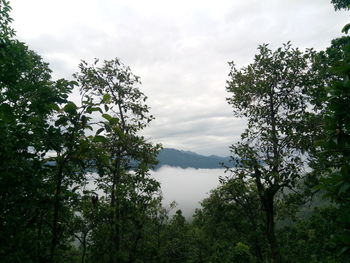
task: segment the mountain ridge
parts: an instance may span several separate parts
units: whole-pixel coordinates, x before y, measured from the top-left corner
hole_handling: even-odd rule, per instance
[[[206,156],[190,151],[179,150],[172,148],[163,148],[158,155],[157,158],[159,162],[155,169],[158,169],[163,166],[167,166],[183,168],[209,169],[214,169],[223,168],[222,163],[228,166],[233,166],[229,161],[230,157],[223,157],[214,155]]]

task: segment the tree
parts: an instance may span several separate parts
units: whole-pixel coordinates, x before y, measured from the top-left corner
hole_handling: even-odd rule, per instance
[[[294,263],[305,262],[322,262],[326,263],[333,262],[348,262],[349,258],[338,253],[339,249],[338,243],[334,242],[333,236],[339,234],[341,230],[338,225],[337,219],[339,215],[339,210],[335,207],[325,207],[321,208],[315,208],[312,212],[309,217],[300,217],[292,223],[286,225],[278,230],[281,242],[283,242],[283,246],[281,250],[283,254],[288,260],[288,262]]]
[[[175,263],[180,262],[186,262],[188,257],[188,252],[189,248],[188,243],[188,225],[183,215],[181,210],[177,210],[170,222],[167,226],[166,233],[166,240],[164,246],[164,253],[163,257],[164,262],[171,262]]]
[[[350,9],[350,1],[348,0],[331,0],[331,2],[334,6],[335,10],[339,10],[343,9],[347,10]]]
[[[210,196],[201,203],[202,208],[196,211],[195,217],[193,224],[203,232],[204,236],[200,242],[206,241],[206,247],[202,251],[202,258],[209,258],[213,261],[232,261],[234,244],[241,243],[249,245],[251,251],[254,255],[257,262],[263,262],[266,252],[266,239],[264,235],[262,224],[263,219],[262,214],[259,208],[259,198],[255,189],[255,185],[251,183],[247,183],[240,179],[233,179],[224,182],[217,188],[211,191]]]
[[[146,97],[135,85],[139,84],[139,78],[133,75],[128,67],[121,64],[118,59],[105,62],[102,68],[97,68],[97,60],[90,68],[85,62],[80,65],[81,73],[75,75],[81,87],[81,103],[76,104],[68,100],[68,96],[77,82],[61,79],[54,82],[51,78],[51,71],[42,58],[22,43],[16,40],[14,30],[9,26],[12,20],[9,15],[11,9],[7,1],[0,0],[0,191],[0,257],[3,262],[71,262],[79,258],[72,241],[80,240],[82,247],[81,261],[118,262],[125,261],[134,262],[140,257],[139,248],[152,221],[152,212],[160,207],[159,183],[150,177],[149,169],[157,163],[156,156],[161,146],[151,144],[138,134],[154,117],[148,113],[149,109],[145,103]],[[96,181],[97,188],[103,190],[107,197],[92,196],[81,190],[88,178],[87,173],[96,171],[99,177]]]
[[[231,146],[232,158],[238,165],[236,169],[231,169],[232,177],[241,178],[245,181],[254,181],[265,217],[266,234],[270,248],[273,262],[281,262],[281,257],[275,231],[275,203],[276,195],[282,193],[285,188],[293,188],[304,173],[305,159],[308,150],[312,145],[311,139],[313,132],[313,124],[309,122],[313,119],[313,112],[309,104],[310,100],[310,90],[318,86],[316,75],[312,68],[313,57],[315,53],[311,50],[307,50],[303,53],[288,43],[273,52],[265,45],[258,46],[259,54],[255,56],[254,62],[240,70],[236,69],[234,63],[230,62],[231,70],[229,74],[230,79],[227,83],[227,91],[233,95],[226,100],[232,105],[235,116],[247,118],[248,127],[241,136],[241,141]]]
[[[47,261],[47,250],[51,226],[47,222],[51,220],[51,184],[50,179],[52,174],[51,169],[47,162],[47,157],[52,145],[49,134],[55,130],[52,120],[60,105],[64,104],[72,87],[72,82],[64,80],[52,81],[51,76],[51,71],[48,66],[39,55],[32,51],[23,43],[15,39],[14,30],[9,26],[12,20],[9,15],[11,9],[7,1],[0,1],[0,127],[0,215],[0,230],[1,242],[0,256],[4,262],[40,262]]]
[[[60,253],[55,252],[64,240],[71,235],[69,226],[70,218],[73,217],[75,212],[72,208],[74,203],[78,201],[78,195],[77,191],[80,185],[84,182],[86,172],[88,171],[91,155],[90,151],[91,143],[90,139],[86,135],[86,129],[93,129],[90,125],[89,109],[90,105],[82,103],[81,107],[77,107],[73,102],[67,101],[62,108],[58,108],[58,115],[55,116],[55,127],[50,128],[48,134],[50,144],[48,145],[51,150],[52,157],[48,157],[46,160],[52,162],[51,169],[51,174],[50,181],[53,186],[54,192],[53,198],[52,234],[50,252],[50,262],[56,262],[59,258]],[[71,82],[73,87],[75,83]],[[65,234],[67,237],[63,238]]]
[[[350,10],[350,0],[331,0],[331,2],[334,6],[335,11],[343,9],[346,10]],[[342,32],[347,34],[350,29],[350,22],[343,27]]]
[[[350,199],[350,182],[349,178],[350,164],[350,120],[349,116],[350,90],[350,37],[348,36],[332,40],[332,45],[326,51],[321,53],[321,55],[328,65],[328,71],[333,77],[328,85],[327,92],[322,98],[325,102],[326,106],[325,117],[325,138],[319,142],[320,150],[318,153],[318,163],[324,170],[322,174],[323,176],[319,187],[326,191],[326,196],[338,205],[339,209],[338,223],[340,231],[335,237],[335,241],[339,245],[341,253],[345,253],[349,257],[350,247],[350,207],[349,203]],[[346,0],[341,0],[332,2],[337,10],[343,9],[350,10],[350,1]],[[349,33],[350,24],[346,24],[341,32]]]
[[[143,136],[138,135],[139,131],[146,127],[153,118],[149,113],[149,108],[145,103],[147,97],[135,86],[139,84],[139,77],[133,75],[129,67],[124,66],[118,59],[106,61],[99,68],[97,59],[91,66],[84,62],[80,63],[80,73],[74,74],[79,84],[84,103],[89,106],[87,110],[101,115],[96,117],[96,134],[92,137],[96,155],[93,161],[96,166],[99,177],[96,182],[99,188],[107,194],[109,204],[103,211],[107,225],[103,224],[99,225],[109,236],[107,244],[98,244],[105,247],[106,251],[98,251],[108,255],[108,262],[132,262],[136,261],[137,249],[143,232],[144,224],[151,208],[159,188],[159,183],[149,176],[149,169],[157,163],[156,157],[161,145],[151,145]]]
[[[342,230],[341,234],[337,235],[337,243],[341,246],[342,252],[349,251],[350,247],[350,230],[349,232],[350,220],[349,216],[350,210],[349,202],[350,198],[350,182],[349,178],[350,164],[350,118],[349,116],[350,106],[350,37],[342,37],[332,41],[332,45],[325,52],[321,52],[320,55],[325,63],[328,71],[332,77],[326,90],[327,92],[322,97],[325,106],[324,119],[324,135],[323,139],[317,142],[318,149],[316,161],[314,165],[316,170],[321,177],[321,181],[318,188],[326,192],[326,196],[339,206],[339,212],[338,223]]]

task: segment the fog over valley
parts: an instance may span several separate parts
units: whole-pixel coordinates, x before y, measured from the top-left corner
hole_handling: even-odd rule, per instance
[[[205,198],[206,198],[211,190],[218,186],[219,182],[219,177],[224,175],[224,169],[200,169],[188,168],[184,169],[175,167],[164,166],[159,169],[151,172],[153,177],[160,182],[163,196],[163,205],[167,208],[172,201],[174,201],[178,204],[176,208],[172,210],[170,214],[173,214],[176,210],[181,209],[183,213],[187,218],[191,218],[196,208],[200,208],[200,202]]]
[[[196,208],[200,208],[200,203],[204,198],[208,197],[211,191],[219,185],[219,177],[225,175],[225,169],[207,169],[185,168],[167,166],[163,166],[158,169],[151,171],[151,176],[160,183],[160,188],[163,198],[163,206],[168,210],[171,217],[177,210],[181,209],[183,214],[187,219],[191,219],[194,213]],[[91,174],[89,182],[85,189],[96,192],[100,196],[106,195],[100,190],[96,190],[95,179],[99,176],[96,174]],[[176,203],[176,207],[170,210],[170,204],[175,201]]]

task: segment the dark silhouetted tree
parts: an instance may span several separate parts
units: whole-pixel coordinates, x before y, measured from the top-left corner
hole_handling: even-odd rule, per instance
[[[259,47],[259,54],[256,55],[253,63],[239,70],[230,62],[231,70],[227,84],[227,91],[233,95],[226,100],[232,105],[235,116],[247,118],[248,127],[241,136],[241,141],[231,146],[232,158],[237,161],[238,167],[230,170],[233,178],[241,178],[247,182],[254,181],[265,217],[265,231],[271,251],[272,262],[282,262],[278,243],[275,233],[275,201],[277,194],[281,194],[284,188],[293,188],[301,177],[305,174],[304,168],[307,151],[312,145],[310,139],[313,129],[313,125],[310,121],[313,113],[310,104],[310,90],[317,86],[318,81],[312,69],[314,53],[311,49],[303,53],[288,43],[275,51],[271,51],[266,44]]]

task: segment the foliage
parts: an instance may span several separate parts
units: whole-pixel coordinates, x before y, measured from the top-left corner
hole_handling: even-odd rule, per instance
[[[93,232],[94,244],[97,245],[105,240],[98,241],[99,231],[105,231],[105,235],[109,236],[109,243],[105,245],[107,251],[95,250],[98,255],[102,252],[108,257],[109,262],[117,261],[122,262],[135,259],[138,247],[149,211],[153,204],[160,184],[149,176],[149,169],[155,166],[157,162],[156,157],[160,149],[160,145],[154,146],[137,133],[148,125],[154,116],[148,114],[149,109],[145,102],[147,98],[138,88],[139,78],[131,73],[130,69],[122,64],[118,59],[108,61],[104,61],[103,65],[99,68],[97,59],[91,66],[84,62],[80,63],[80,73],[76,73],[75,76],[80,86],[83,102],[86,106],[86,111],[94,112],[96,117],[96,134],[92,138],[95,155],[94,159],[99,177],[96,181],[97,187],[107,194],[107,199],[101,215],[104,222],[108,220],[108,224],[98,224]]]
[[[263,218],[259,206],[258,196],[256,192],[242,184],[238,185],[233,180],[228,183],[223,185],[212,191],[210,197],[206,199],[202,202],[202,208],[195,213],[193,224],[201,232],[202,238],[201,252],[202,258],[215,262],[219,260],[223,260],[232,261],[235,249],[233,245],[242,243],[249,244],[249,255],[253,254],[256,259],[262,262],[266,254],[266,239],[264,238],[263,223]],[[243,196],[239,195],[243,193]]]
[[[2,0],[0,2],[0,43],[2,46],[13,37],[14,37],[15,33],[13,29],[11,28],[10,24],[13,20],[10,16],[10,12],[12,9],[9,2],[10,1]]]
[[[274,262],[280,262],[280,256],[278,250],[278,244],[274,233],[275,225],[274,219],[275,215],[275,196],[285,188],[293,188],[304,173],[303,171],[305,155],[312,145],[311,139],[314,127],[310,122],[315,118],[313,113],[308,106],[311,90],[315,88],[318,83],[312,64],[315,52],[307,49],[304,53],[292,47],[289,42],[274,52],[265,45],[259,46],[259,54],[255,56],[254,62],[241,70],[236,69],[233,62],[229,63],[231,67],[227,89],[232,95],[227,101],[233,106],[234,114],[239,117],[246,117],[248,121],[248,127],[241,136],[241,142],[231,146],[232,158],[238,165],[237,169],[231,169],[232,178],[226,180],[243,180],[243,182],[255,182],[262,209],[265,214],[265,222],[266,234],[271,250],[271,256]]]
[[[52,81],[51,72],[47,64],[34,52],[29,50],[27,46],[14,38],[14,32],[9,26],[11,20],[9,14],[10,8],[6,1],[1,1],[1,30],[0,71],[0,164],[1,169],[0,186],[1,212],[0,232],[2,246],[0,252],[4,262],[41,262],[48,256],[49,238],[51,230],[50,222],[52,214],[49,212],[52,204],[51,168],[46,159],[52,145],[51,133],[56,130],[51,120],[60,105],[65,102],[72,87],[71,83],[65,80]]]
[[[338,209],[335,207],[325,207],[323,208],[317,208],[313,210],[309,218],[299,218],[294,222],[282,228],[278,231],[281,238],[281,242],[283,242],[282,252],[286,257],[288,262],[294,262],[298,263],[309,262],[346,262],[347,260],[346,256],[341,256],[337,253],[338,248],[337,244],[334,240],[333,236],[339,233],[337,218],[338,216]]]
[[[350,9],[350,1],[348,0],[331,0],[331,2],[334,6],[335,10],[339,10],[343,9],[347,10]]]
[[[324,138],[318,142],[319,149],[315,165],[317,170],[321,176],[321,182],[318,187],[326,192],[326,196],[339,205],[339,214],[338,225],[342,228],[342,232],[336,237],[337,241],[341,247],[342,252],[349,251],[350,245],[350,234],[348,228],[350,221],[349,215],[350,209],[349,203],[350,199],[350,183],[349,179],[350,163],[350,120],[349,116],[350,90],[350,83],[349,79],[350,75],[350,37],[343,37],[332,41],[332,45],[324,52],[320,54],[324,60],[329,62],[328,70],[334,77],[330,82],[325,96],[321,97],[324,101],[325,105],[324,120]]]
[[[239,242],[235,245],[235,246],[233,250],[233,261],[238,263],[242,262],[241,263],[245,262],[247,263],[252,262],[252,257],[249,250],[249,246],[246,245],[246,244]]]

